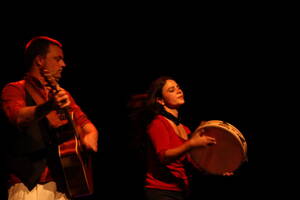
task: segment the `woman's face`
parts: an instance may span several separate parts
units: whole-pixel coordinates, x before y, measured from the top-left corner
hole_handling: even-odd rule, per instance
[[[166,106],[170,108],[177,108],[183,104],[185,103],[183,91],[182,91],[177,83],[173,80],[167,80],[165,84],[162,89],[162,97],[164,98],[157,100],[164,106]]]

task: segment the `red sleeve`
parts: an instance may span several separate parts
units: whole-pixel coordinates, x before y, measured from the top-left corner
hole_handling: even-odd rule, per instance
[[[170,143],[169,138],[169,134],[167,126],[165,125],[163,121],[158,118],[155,118],[149,126],[147,132],[152,143],[154,148],[155,153],[156,153],[161,161],[165,160],[164,159],[164,154],[167,149],[169,149],[169,145]]]
[[[77,125],[81,127],[82,127],[86,124],[91,122],[90,121],[86,115],[76,103],[75,101],[70,94],[69,92],[68,94],[70,98],[71,103],[70,108],[71,106],[71,110],[74,114],[74,120]]]
[[[190,136],[191,132],[191,131],[187,126],[183,125],[184,128],[188,136]]]
[[[7,84],[3,89],[1,94],[2,108],[5,114],[12,123],[16,123],[18,113],[21,108],[26,107],[26,101],[25,86],[25,82],[24,80],[16,82]],[[71,111],[74,112],[74,120],[76,124],[82,127],[86,124],[90,122],[86,115],[85,115],[69,93],[67,94],[69,95],[71,102]]]
[[[11,122],[16,124],[17,116],[20,109],[26,106],[25,93],[24,87],[24,83],[21,81],[13,83],[11,83],[6,85],[3,89],[1,94],[2,108],[5,114]]]

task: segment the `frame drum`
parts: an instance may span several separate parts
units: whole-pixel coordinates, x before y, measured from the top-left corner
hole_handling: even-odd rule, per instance
[[[195,165],[199,170],[203,170],[211,174],[220,175],[226,172],[232,172],[239,168],[242,163],[247,160],[247,144],[245,139],[240,131],[232,125],[226,122],[218,120],[209,120],[201,123],[191,137],[195,134],[206,135],[215,138],[216,144],[209,146],[205,147],[201,147],[195,148],[190,151],[190,155]]]

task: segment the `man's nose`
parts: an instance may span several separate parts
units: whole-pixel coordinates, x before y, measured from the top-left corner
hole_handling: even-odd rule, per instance
[[[61,65],[63,68],[66,67],[66,64],[64,60],[61,60]]]

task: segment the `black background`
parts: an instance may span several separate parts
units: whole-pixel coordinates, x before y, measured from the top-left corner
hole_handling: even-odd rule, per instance
[[[250,195],[260,192],[266,192],[265,185],[278,178],[273,172],[273,166],[279,164],[273,158],[273,147],[272,138],[277,136],[273,129],[281,120],[277,114],[280,110],[280,106],[274,102],[282,89],[278,76],[281,72],[278,67],[284,62],[277,51],[281,41],[273,42],[278,36],[278,28],[274,21],[267,16],[259,17],[251,12],[230,14],[223,16],[211,14],[205,15],[165,15],[159,18],[154,12],[145,17],[142,10],[139,14],[117,15],[112,14],[98,15],[94,12],[83,19],[81,13],[75,13],[59,21],[53,20],[52,23],[28,19],[21,23],[10,23],[3,29],[2,56],[3,63],[0,81],[1,88],[8,82],[20,79],[24,72],[22,66],[24,46],[31,37],[38,35],[46,35],[59,40],[63,45],[67,65],[60,83],[63,88],[67,89],[98,129],[100,134],[99,143],[99,151],[94,158],[95,195],[86,199],[100,199],[103,195],[108,199],[131,198],[141,198],[142,188],[142,166],[130,144],[132,135],[128,130],[128,111],[126,106],[131,95],[144,93],[151,81],[161,75],[172,75],[181,86],[185,94],[186,103],[182,108],[183,120],[191,129],[195,129],[201,120],[217,119],[226,121],[236,126],[243,134],[247,141],[249,161],[241,166],[235,176],[226,178],[220,177],[197,177],[193,186],[196,196],[203,193],[209,195],[224,195],[224,197],[236,197],[238,190]]]

